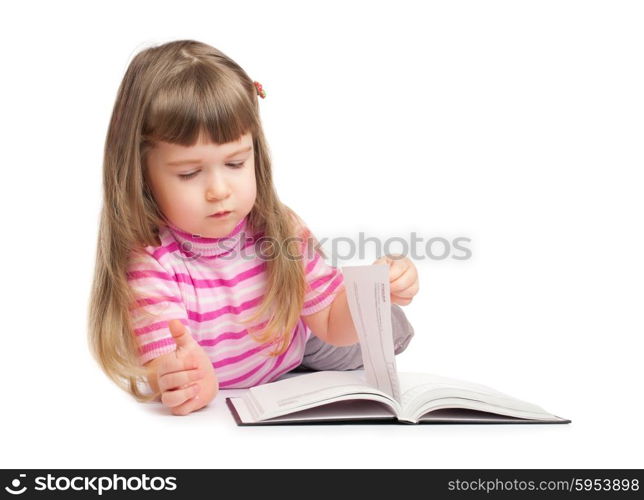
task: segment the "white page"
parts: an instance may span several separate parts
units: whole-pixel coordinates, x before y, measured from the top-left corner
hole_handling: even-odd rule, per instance
[[[399,375],[403,406],[408,404],[422,393],[434,390],[444,389],[457,391],[464,390],[472,394],[480,394],[481,397],[492,396],[511,398],[512,397],[495,389],[481,384],[475,383],[461,379],[446,377],[435,374],[414,372],[401,372]]]
[[[248,392],[243,396],[249,409],[257,420],[290,413],[318,405],[323,402],[349,394],[358,399],[368,388],[363,371],[322,371],[297,376],[249,388]],[[386,395],[384,394],[379,398],[386,401]]]
[[[391,319],[391,308],[389,278],[389,266],[385,264],[360,266],[348,266],[342,267],[349,306],[354,324],[356,328],[361,346],[363,363],[367,382],[400,402],[400,388],[396,366]]]

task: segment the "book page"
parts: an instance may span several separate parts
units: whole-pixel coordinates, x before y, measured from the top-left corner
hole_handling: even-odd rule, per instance
[[[431,399],[432,391],[439,391],[443,390],[452,391],[466,390],[471,394],[477,394],[483,398],[491,396],[510,397],[490,387],[480,384],[460,379],[442,376],[436,374],[413,372],[403,372],[399,374],[402,397],[401,403],[405,406],[410,406],[416,398],[421,397],[421,404]],[[436,397],[442,397],[438,392]],[[452,396],[457,392],[451,392]]]
[[[394,410],[386,405],[374,400],[356,399],[342,399],[322,405],[286,414],[260,420],[256,419],[249,409],[245,398],[241,397],[227,398],[226,405],[234,407],[233,417],[237,413],[238,425],[290,424],[310,423],[348,422],[373,423],[396,423],[396,415]],[[351,396],[345,396],[342,398],[351,398]]]
[[[543,411],[528,411],[511,407],[505,404],[499,405],[491,404],[484,401],[457,397],[453,398],[448,397],[440,399],[436,399],[429,402],[424,406],[420,408],[416,414],[411,416],[414,421],[427,420],[431,420],[431,416],[434,411],[447,409],[472,410],[484,412],[499,416],[512,417],[521,420],[537,421],[545,423],[553,422],[551,423],[569,422],[569,421]]]
[[[349,306],[354,324],[359,337],[367,383],[375,387],[400,402],[400,389],[395,359],[391,317],[391,308],[389,278],[389,266],[384,264],[361,266],[348,266],[342,267]]]
[[[541,423],[542,419],[532,419],[499,414],[475,409],[446,407],[448,408],[437,409],[430,412],[419,418],[419,423],[447,423],[451,424],[458,423],[510,423],[514,424],[523,423]]]
[[[347,371],[320,371],[289,378],[249,388],[248,392],[242,396],[254,420],[262,420],[322,405],[334,401],[345,399],[370,399],[383,402],[391,407],[397,412],[399,408],[398,403],[394,401],[386,394],[366,384],[364,372],[360,371],[351,372]]]
[[[428,412],[438,408],[458,408],[485,411],[520,418],[551,420],[562,420],[547,412],[542,408],[499,391],[488,386],[460,379],[425,373],[411,372],[399,373],[402,395],[402,402],[404,410],[403,416],[411,420],[415,420]]]

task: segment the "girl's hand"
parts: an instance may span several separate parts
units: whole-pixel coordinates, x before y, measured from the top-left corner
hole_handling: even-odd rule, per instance
[[[396,254],[392,254],[380,258],[373,262],[373,264],[389,264],[389,275],[391,302],[403,306],[409,304],[417,293],[419,289],[418,273],[413,263],[409,258]]]
[[[157,374],[162,403],[171,409],[173,415],[186,415],[207,405],[212,401],[218,392],[218,380],[211,362],[207,354],[203,349],[194,339],[180,321],[175,319],[170,321],[168,325],[170,330],[177,345],[174,356],[170,356],[159,364]]]

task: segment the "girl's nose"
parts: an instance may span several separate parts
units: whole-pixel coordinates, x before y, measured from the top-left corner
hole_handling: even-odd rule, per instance
[[[230,190],[226,183],[222,182],[221,179],[215,179],[209,186],[206,195],[208,201],[224,199],[230,195]]]

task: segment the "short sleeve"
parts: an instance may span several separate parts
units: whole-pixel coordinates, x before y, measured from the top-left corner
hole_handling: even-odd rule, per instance
[[[164,268],[160,262],[152,255],[146,252],[131,252],[126,275],[128,283],[136,295],[136,302],[130,309],[130,316],[134,334],[139,350],[139,356],[142,365],[159,356],[175,350],[176,345],[168,326],[168,322],[172,319],[177,319],[188,328],[188,315],[178,285],[170,271]]]
[[[301,316],[307,316],[322,310],[329,306],[344,286],[344,278],[340,269],[329,265],[317,249],[319,243],[303,221],[298,218],[299,223],[298,232],[303,244],[301,248],[305,273],[306,289]]]

